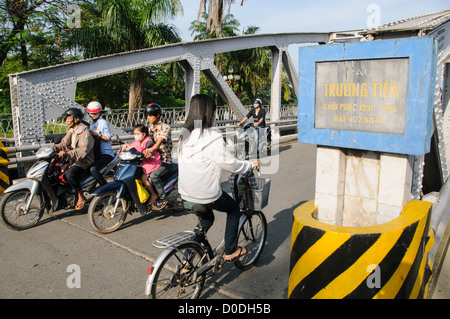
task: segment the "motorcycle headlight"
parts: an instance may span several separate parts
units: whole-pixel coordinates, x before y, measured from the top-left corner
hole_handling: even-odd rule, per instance
[[[119,154],[119,158],[123,161],[132,161],[138,158],[138,154],[134,152],[124,151],[126,152],[120,152]]]

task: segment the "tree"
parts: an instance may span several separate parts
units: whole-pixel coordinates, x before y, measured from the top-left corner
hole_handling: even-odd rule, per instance
[[[66,9],[69,0],[1,0],[0,5],[0,110],[7,113],[11,112],[9,79],[8,74],[20,72],[65,62],[74,59],[68,53],[67,48],[68,30],[65,24],[66,18]],[[70,3],[76,3],[83,0],[70,0]]]
[[[234,71],[232,73],[240,75],[240,80],[233,83],[233,89],[237,94],[243,104],[251,104],[255,98],[259,97],[266,101],[270,100],[271,72],[271,51],[267,48],[255,48],[250,49],[218,54],[217,59],[221,58],[222,66],[220,70],[222,74],[228,74],[229,69]],[[239,28],[240,24],[232,14],[227,14],[223,20],[222,31],[223,36],[229,37],[234,36],[255,34],[259,32],[259,27],[255,26],[249,26],[245,28],[240,32]],[[212,33],[207,28],[208,15],[203,12],[201,21],[193,21],[190,26],[191,34],[196,41],[218,37],[213,29]],[[282,82],[282,88],[285,100],[289,101],[293,89],[289,84],[286,74],[283,71]],[[207,80],[202,77],[202,83],[203,87],[208,86]]]
[[[270,60],[270,51],[266,48],[256,48],[250,49],[224,53],[224,70],[232,69],[241,76],[238,87],[238,92],[242,93],[241,100],[244,104],[251,104],[256,96],[260,96],[265,89],[270,86],[271,81],[270,78],[271,65]],[[250,26],[243,30],[243,35],[248,35],[255,34],[259,31],[259,27],[254,26]]]
[[[217,38],[217,34],[215,30],[209,30],[207,26],[208,14],[203,12],[202,16],[202,20],[198,21],[192,21],[189,30],[192,31],[190,36],[194,36],[193,39],[195,41],[208,39]],[[223,21],[222,28],[222,35],[226,37],[237,36],[239,33],[239,28],[240,24],[238,20],[236,20],[232,14],[227,14]]]
[[[0,30],[0,65],[2,65],[10,53],[15,50],[19,50],[22,65],[27,68],[29,67],[29,60],[28,51],[33,40],[43,42],[44,38],[51,33],[53,35],[62,34],[64,22],[62,16],[68,2],[64,0],[5,0],[0,3],[0,21],[2,26]],[[47,31],[50,29],[54,30],[51,32]]]
[[[99,0],[89,9],[94,13],[93,15],[101,18],[92,22],[89,26],[74,31],[74,43],[83,49],[86,58],[113,53],[143,49],[181,41],[176,27],[162,23],[169,18],[173,18],[182,11],[180,0]],[[129,109],[131,115],[142,106],[143,90],[147,73],[146,69],[138,69],[130,72]]]
[[[206,27],[211,33],[215,32],[216,38],[223,38],[223,28],[225,12],[226,6],[228,6],[228,14],[230,14],[231,6],[236,0],[209,0],[209,5],[207,11],[207,20]],[[201,0],[197,20],[199,23],[203,13],[206,12],[206,5],[208,0]],[[217,60],[217,68],[222,71],[222,56],[223,55],[219,54]],[[241,0],[241,6],[242,6],[245,0]]]
[[[228,6],[228,14],[230,14],[231,5],[236,1],[234,0],[209,0],[209,5],[206,11],[207,0],[201,0],[197,20],[198,23],[202,16],[203,12],[207,12],[208,19],[207,20],[207,29],[211,32],[215,31],[217,38],[221,38],[223,35],[222,30],[223,32],[223,25],[225,13],[226,6]],[[245,0],[241,0],[241,6],[242,6]]]

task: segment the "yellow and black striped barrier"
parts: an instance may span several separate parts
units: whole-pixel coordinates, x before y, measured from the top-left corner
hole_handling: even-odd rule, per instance
[[[6,188],[10,187],[10,182],[8,170],[9,160],[8,162],[7,156],[8,150],[0,140],[0,194],[2,194]]]
[[[349,227],[329,225],[314,219],[313,215],[317,208],[312,200],[298,207],[294,212],[294,221],[292,229],[288,299],[307,298],[324,298],[328,299],[359,298],[367,299],[427,298],[427,287],[431,274],[431,265],[427,256],[433,244],[434,235],[429,225],[431,217],[431,203],[413,200],[404,207],[401,215],[390,222],[381,225],[366,227]]]

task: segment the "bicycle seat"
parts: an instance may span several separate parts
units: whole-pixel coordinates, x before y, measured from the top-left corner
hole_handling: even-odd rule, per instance
[[[207,205],[196,203],[185,201],[183,199],[183,205],[186,210],[191,211],[197,215],[198,214],[205,214],[211,211],[211,210]]]

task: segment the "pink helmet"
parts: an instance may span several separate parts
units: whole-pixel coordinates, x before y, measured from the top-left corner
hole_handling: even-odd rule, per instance
[[[87,112],[90,113],[98,113],[102,111],[102,106],[99,102],[93,101],[94,102],[90,102],[87,106]]]

